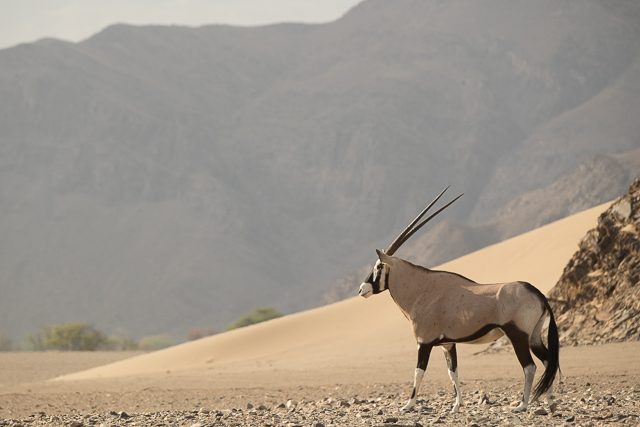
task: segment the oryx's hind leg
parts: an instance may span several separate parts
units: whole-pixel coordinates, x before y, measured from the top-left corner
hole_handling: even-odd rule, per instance
[[[442,346],[447,364],[448,368],[448,373],[451,380],[453,384],[456,397],[455,403],[451,410],[451,413],[455,413],[458,412],[461,402],[461,395],[459,383],[458,379],[457,360],[457,353],[455,344],[446,344]]]
[[[517,357],[523,369],[524,375],[524,389],[522,399],[520,403],[513,411],[516,412],[522,412],[526,411],[536,370],[536,367],[530,352],[529,338],[528,334],[522,331],[512,324],[508,324],[501,328],[505,333],[511,342],[515,351]]]
[[[415,404],[417,394],[425,372],[428,364],[428,362],[432,348],[432,344],[419,344],[418,351],[418,360],[414,375],[414,381],[413,388],[411,396],[409,400],[401,409],[402,411],[406,412],[411,410]]]
[[[543,341],[542,334],[542,328],[545,322],[546,317],[547,316],[543,315],[538,322],[535,327],[530,339],[530,343],[531,349],[535,356],[543,363],[546,371],[549,362],[550,355],[548,349],[545,345]],[[552,388],[552,384],[547,391],[545,395],[546,399],[548,403],[552,403],[553,397]]]

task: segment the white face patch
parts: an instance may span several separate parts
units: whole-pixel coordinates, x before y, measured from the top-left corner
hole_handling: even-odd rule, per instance
[[[362,283],[359,290],[359,295],[365,298],[367,298],[372,295],[373,295],[373,288],[371,284],[369,283]]]
[[[379,260],[377,260],[373,268],[373,282],[375,282],[377,278],[381,271],[380,267],[381,263],[381,261]]]
[[[386,276],[384,273],[387,266],[377,259],[375,266],[374,264],[373,280],[374,284],[379,278],[378,286],[379,284],[379,293],[385,290],[387,286],[386,280]],[[383,275],[380,277],[378,276]]]

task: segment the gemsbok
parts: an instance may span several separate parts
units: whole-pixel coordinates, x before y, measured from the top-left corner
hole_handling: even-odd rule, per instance
[[[536,369],[531,352],[544,363],[545,370],[534,390],[534,401],[546,392],[547,401],[551,401],[552,385],[559,367],[559,344],[557,328],[550,305],[543,293],[529,283],[517,282],[490,284],[480,284],[453,272],[432,270],[393,256],[396,250],[421,227],[463,195],[457,197],[421,222],[417,223],[446,191],[448,186],[415,218],[384,252],[376,250],[378,258],[372,271],[360,286],[359,295],[366,298],[387,290],[404,315],[411,322],[418,346],[418,357],[411,396],[402,411],[412,410],[433,346],[442,346],[448,367],[448,373],[454,387],[456,399],[451,412],[458,412],[461,402],[461,394],[458,379],[456,343],[488,343],[506,335],[511,342],[524,372],[524,390],[521,401],[513,412],[526,412]],[[549,319],[547,340],[549,348],[543,343],[542,330],[547,317]]]

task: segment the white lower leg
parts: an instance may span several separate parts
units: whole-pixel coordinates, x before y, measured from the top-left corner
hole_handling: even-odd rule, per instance
[[[521,412],[526,411],[528,404],[532,385],[536,370],[535,364],[531,364],[524,367],[523,369],[525,377],[525,380],[523,396],[521,403],[512,411],[516,412]]]
[[[414,381],[413,390],[410,398],[408,402],[402,407],[401,411],[408,411],[412,409],[415,404],[417,394],[425,372],[425,371],[416,367],[414,375]]]
[[[448,370],[448,373],[451,380],[454,386],[456,394],[456,398],[455,403],[452,409],[451,410],[452,413],[458,412],[461,402],[461,395],[458,378],[457,372],[457,368],[456,371],[454,371]]]

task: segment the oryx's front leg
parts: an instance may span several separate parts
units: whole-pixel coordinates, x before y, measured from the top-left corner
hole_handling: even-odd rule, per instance
[[[447,363],[449,376],[453,384],[456,397],[455,403],[451,410],[451,413],[455,413],[458,412],[461,402],[461,395],[459,383],[458,379],[457,362],[457,353],[455,344],[447,344],[442,346]]]
[[[419,344],[418,349],[418,359],[417,366],[415,370],[414,379],[413,390],[410,398],[408,402],[403,406],[401,410],[406,412],[412,409],[415,404],[417,394],[425,372],[427,367],[432,347],[432,345],[423,344]]]

